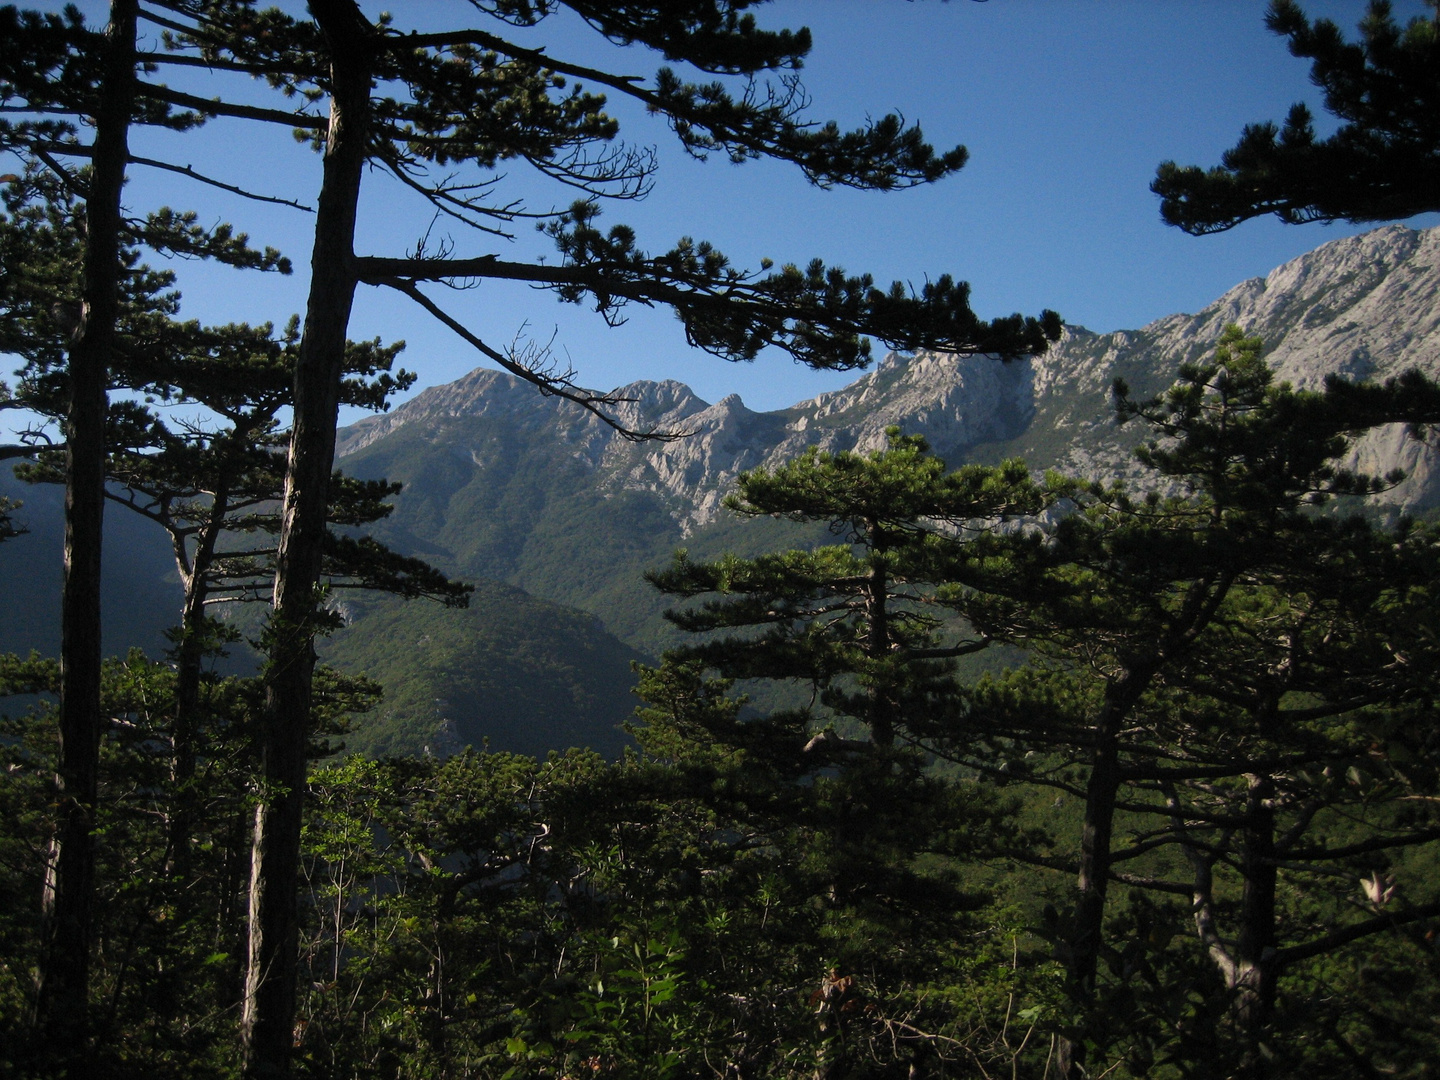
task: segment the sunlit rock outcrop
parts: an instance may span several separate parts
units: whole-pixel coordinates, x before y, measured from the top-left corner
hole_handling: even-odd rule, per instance
[[[678,381],[641,382],[619,389],[615,417],[629,429],[685,432],[687,437],[667,442],[631,442],[575,405],[541,395],[510,375],[486,370],[426,391],[388,415],[369,419],[342,431],[337,449],[343,458],[410,424],[432,428],[440,441],[451,419],[503,419],[507,435],[564,447],[593,472],[592,482],[604,490],[648,491],[664,499],[683,536],[715,520],[737,475],[747,468],[780,463],[814,444],[830,450],[879,448],[889,424],[923,436],[952,463],[1022,455],[1035,469],[1054,467],[1076,475],[1145,482],[1131,452],[1140,430],[1116,428],[1110,398],[1113,381],[1123,377],[1137,394],[1156,393],[1168,385],[1180,363],[1205,357],[1228,323],[1262,337],[1277,375],[1299,387],[1317,388],[1330,373],[1351,379],[1385,379],[1413,366],[1440,375],[1440,231],[1388,226],[1363,235],[1333,241],[1258,278],[1241,283],[1195,315],[1173,314],[1140,329],[1099,334],[1073,326],[1048,354],[1036,360],[1004,363],[987,356],[890,355],[850,386],[776,412],[756,413],[735,396],[708,405]],[[1403,467],[1410,478],[1384,498],[1407,509],[1426,508],[1440,502],[1435,452],[1396,429],[1374,431],[1356,447],[1350,465],[1376,474]],[[473,448],[450,446],[448,450],[481,462]]]

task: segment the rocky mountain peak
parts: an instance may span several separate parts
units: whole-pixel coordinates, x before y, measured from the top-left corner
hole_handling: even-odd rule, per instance
[[[1331,372],[1350,378],[1385,378],[1413,366],[1440,375],[1440,230],[1417,231],[1394,225],[1327,243],[1261,277],[1242,282],[1196,314],[1173,314],[1138,329],[1098,334],[1074,325],[1042,358],[1005,363],[988,356],[958,357],[941,353],[891,354],[849,386],[774,412],[752,412],[736,394],[709,405],[676,380],[635,382],[617,391],[616,419],[631,429],[687,432],[687,437],[669,442],[627,442],[595,417],[570,403],[545,397],[509,374],[481,369],[445,386],[431,388],[386,416],[367,419],[341,432],[336,454],[350,455],[409,424],[440,428],[458,416],[506,422],[507,430],[570,447],[602,489],[648,491],[663,498],[684,534],[713,520],[737,475],[748,468],[778,465],[813,444],[828,450],[879,448],[889,424],[923,436],[953,464],[972,457],[1024,456],[1036,469],[1054,466],[1079,475],[1141,478],[1130,451],[1138,432],[1115,429],[1109,395],[1114,378],[1124,377],[1138,393],[1155,393],[1170,383],[1179,364],[1206,356],[1227,325],[1235,323],[1266,340],[1267,356],[1280,377],[1302,387],[1318,386]],[[1357,446],[1350,464],[1373,472],[1406,467],[1412,477],[1389,498],[1412,507],[1440,502],[1432,451],[1395,431],[1376,431]]]

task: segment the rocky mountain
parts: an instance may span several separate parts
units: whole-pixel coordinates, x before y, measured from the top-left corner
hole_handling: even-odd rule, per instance
[[[1331,373],[1354,379],[1390,377],[1409,367],[1440,374],[1440,231],[1391,226],[1329,243],[1261,277],[1241,283],[1195,315],[1171,315],[1138,330],[1098,334],[1073,326],[1049,353],[1033,361],[1003,363],[992,358],[893,354],[850,386],[777,412],[754,413],[735,395],[709,405],[677,381],[639,382],[623,388],[618,418],[628,426],[690,433],[676,442],[631,443],[571,403],[541,397],[513,376],[485,369],[423,393],[391,414],[362,421],[342,432],[337,449],[344,465],[405,431],[478,471],[496,467],[486,443],[500,438],[543,449],[545,460],[561,458],[580,484],[611,498],[622,493],[647,495],[672,523],[677,538],[688,538],[722,519],[721,501],[741,470],[785,461],[813,443],[830,450],[882,446],[886,425],[924,435],[951,464],[1019,455],[1038,468],[1053,467],[1084,476],[1139,476],[1129,451],[1139,433],[1114,427],[1110,387],[1121,376],[1140,394],[1162,390],[1181,363],[1205,356],[1230,322],[1262,337],[1277,376],[1301,387],[1316,387]],[[1354,464],[1374,472],[1403,467],[1411,477],[1387,498],[1412,510],[1440,503],[1434,452],[1394,429],[1373,432],[1356,448]]]
[[[844,389],[774,412],[753,412],[735,395],[710,405],[678,381],[639,382],[623,389],[619,418],[630,427],[688,432],[676,442],[627,442],[593,416],[500,372],[479,370],[339,433],[338,466],[360,477],[386,476],[405,485],[393,515],[373,530],[381,540],[483,586],[472,611],[355,602],[352,625],[327,646],[336,665],[378,676],[387,684],[387,704],[358,724],[350,745],[385,752],[442,752],[489,737],[495,746],[535,752],[580,741],[615,747],[615,726],[631,710],[629,662],[676,639],[661,615],[665,603],[641,578],[683,545],[701,559],[728,549],[748,553],[823,540],[824,533],[787,523],[738,519],[723,509],[723,498],[743,469],[780,463],[813,444],[832,449],[879,447],[889,424],[923,435],[952,465],[1021,456],[1034,468],[1141,481],[1130,451],[1142,432],[1113,423],[1109,389],[1117,376],[1142,395],[1166,388],[1180,363],[1205,356],[1230,322],[1262,337],[1278,377],[1308,388],[1330,375],[1383,379],[1412,367],[1440,376],[1440,232],[1392,226],[1330,243],[1261,277],[1241,283],[1197,314],[1174,314],[1137,330],[1098,334],[1073,326],[1044,358],[1006,364],[984,356],[892,355]],[[0,577],[23,603],[0,606],[0,640],[11,649],[53,649],[54,619],[59,578],[56,499],[23,490],[33,534],[0,546]],[[168,616],[165,545],[115,510],[108,519],[125,533],[107,552],[112,626],[107,647],[156,640]],[[1410,510],[1428,511],[1440,504],[1440,472],[1432,450],[1395,429],[1374,432],[1356,448],[1353,465],[1376,474],[1404,467],[1410,479],[1383,497]]]

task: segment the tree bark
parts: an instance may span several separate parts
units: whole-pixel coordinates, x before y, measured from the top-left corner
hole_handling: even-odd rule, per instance
[[[1113,817],[1122,777],[1118,741],[1121,727],[1153,676],[1154,666],[1127,669],[1107,686],[1104,701],[1094,726],[1094,753],[1086,790],[1086,802],[1081,837],[1075,914],[1069,941],[1068,980],[1072,996],[1085,1007],[1094,999],[1112,854]],[[1067,1039],[1060,1039],[1057,1056],[1058,1076],[1076,1079],[1084,1075],[1084,1046]]]
[[[66,418],[66,478],[58,769],[54,780],[58,820],[48,857],[42,901],[44,926],[37,987],[34,1033],[39,1048],[73,1061],[83,1060],[88,1036],[89,951],[95,854],[93,840],[102,720],[100,702],[101,675],[100,588],[105,469],[108,366],[114,350],[119,310],[121,198],[128,155],[128,130],[135,91],[134,59],[138,0],[112,0],[103,71],[94,120],[95,136],[86,212],[80,321],[69,352],[70,399]]]
[[[888,615],[888,586],[885,558],[887,549],[881,537],[879,524],[866,520],[866,527],[874,545],[867,585],[866,614],[868,625],[866,652],[869,660],[876,664],[883,664],[889,657],[891,649]],[[878,746],[886,748],[892,747],[897,716],[893,698],[894,688],[888,677],[874,679],[869,694],[868,722],[872,740]]]
[[[191,836],[197,816],[195,781],[198,762],[203,664],[213,625],[206,614],[211,568],[215,561],[216,547],[229,511],[229,480],[221,479],[213,493],[206,523],[199,533],[194,555],[187,555],[183,533],[173,535],[177,566],[186,588],[179,639],[174,654],[176,673],[175,705],[172,733],[172,804],[168,838],[171,874],[185,887],[192,865]]]
[[[352,0],[311,0],[309,8],[325,37],[330,57],[332,99],[321,192],[318,200],[306,320],[295,371],[294,416],[288,459],[266,672],[266,700],[260,747],[262,784],[254,819],[249,897],[249,941],[240,1039],[246,1078],[286,1077],[294,1044],[298,937],[298,870],[310,718],[315,622],[346,333],[357,281],[353,242],[363,165],[366,159],[370,102],[370,26]]]
[[[1094,992],[1111,860],[1114,805],[1119,791],[1120,773],[1117,739],[1119,718],[1113,708],[1106,708],[1097,726],[1095,752],[1086,791],[1086,803],[1081,835],[1079,865],[1076,882],[1077,898],[1069,971],[1071,984],[1086,996]]]
[[[1240,930],[1236,946],[1237,965],[1232,1016],[1247,1046],[1239,1075],[1248,1078],[1265,1076],[1265,1059],[1258,1042],[1273,1012],[1276,994],[1276,891],[1278,874],[1275,849],[1275,815],[1270,800],[1275,792],[1272,777],[1252,774],[1249,778],[1242,853],[1243,887]]]

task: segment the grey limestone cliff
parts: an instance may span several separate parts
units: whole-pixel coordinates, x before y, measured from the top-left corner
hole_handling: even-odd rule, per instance
[[[1048,354],[1033,361],[1005,363],[983,356],[962,358],[934,353],[889,356],[847,388],[775,412],[753,413],[735,395],[708,405],[678,381],[643,382],[622,388],[618,418],[628,426],[687,431],[688,437],[671,442],[628,443],[593,416],[566,402],[545,397],[510,375],[481,369],[452,384],[429,389],[389,415],[368,419],[343,431],[336,449],[343,458],[408,425],[440,425],[455,418],[505,418],[508,428],[565,448],[602,490],[650,492],[664,500],[683,535],[714,520],[739,471],[789,459],[811,444],[834,450],[882,446],[888,424],[924,435],[951,464],[1019,455],[1036,468],[1056,467],[1073,474],[1142,480],[1130,452],[1140,432],[1115,428],[1109,390],[1118,376],[1143,395],[1164,389],[1181,363],[1205,356],[1230,322],[1262,337],[1276,374],[1299,387],[1317,387],[1330,373],[1353,379],[1384,379],[1412,367],[1440,375],[1440,231],[1390,226],[1359,236],[1333,241],[1258,278],[1241,283],[1195,315],[1172,314],[1138,330],[1098,334],[1073,326]],[[1372,473],[1402,467],[1411,477],[1386,498],[1412,509],[1440,504],[1435,451],[1393,429],[1373,432],[1356,447],[1351,464]]]

